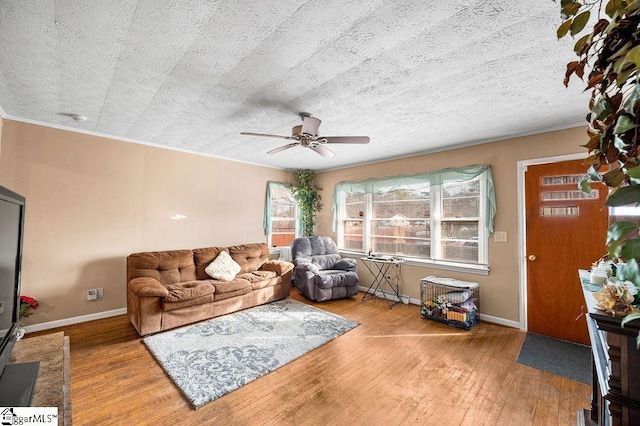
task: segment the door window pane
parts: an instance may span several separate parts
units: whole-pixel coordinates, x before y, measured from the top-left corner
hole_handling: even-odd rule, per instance
[[[542,177],[542,186],[555,185],[560,185],[575,184],[579,183],[583,176],[584,175],[559,175],[555,176],[546,176]]]
[[[578,206],[561,206],[557,207],[542,207],[542,216],[575,216],[579,215],[579,210]]]
[[[578,190],[572,191],[547,191],[541,192],[541,198],[543,201],[556,200],[583,199],[595,199],[599,198],[599,194],[598,190],[593,190],[588,194]]]

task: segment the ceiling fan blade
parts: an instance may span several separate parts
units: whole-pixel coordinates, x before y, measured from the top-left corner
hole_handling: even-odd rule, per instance
[[[298,143],[300,142],[294,142],[274,149],[267,152],[269,154],[275,154],[283,151],[293,147],[300,144]]]
[[[310,148],[319,154],[326,158],[330,158],[335,156],[335,153],[323,146],[324,145],[310,145],[309,148]]]
[[[311,135],[313,136],[317,136],[319,127],[321,123],[321,120],[314,117],[308,116],[304,116],[303,119],[302,129],[302,133]]]
[[[258,136],[263,137],[267,137],[283,139],[296,139],[290,136],[286,136],[267,134],[259,133],[245,132],[241,132],[241,135]]]
[[[367,144],[370,142],[370,138],[367,136],[323,136],[322,139],[326,139],[326,143],[335,143],[356,144]]]

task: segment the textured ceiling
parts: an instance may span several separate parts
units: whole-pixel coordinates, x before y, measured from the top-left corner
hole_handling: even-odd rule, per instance
[[[584,124],[588,98],[577,80],[567,90],[562,84],[566,63],[574,58],[571,39],[558,41],[554,35],[560,22],[559,4],[551,0],[360,0],[220,0],[216,1],[120,0],[0,0],[0,111],[5,118],[41,123],[133,141],[281,168],[330,169]],[[337,156],[327,159],[307,148],[297,147],[269,156],[266,152],[290,141],[239,135],[241,131],[289,135],[303,110],[323,120],[319,135],[369,135],[370,145],[328,145]],[[86,122],[75,122],[68,114],[87,116]]]

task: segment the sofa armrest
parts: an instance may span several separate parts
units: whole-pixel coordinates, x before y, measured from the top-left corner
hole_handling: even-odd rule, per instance
[[[169,295],[169,290],[163,285],[154,278],[146,277],[139,277],[135,278],[128,283],[129,288],[134,295],[142,297],[165,297]]]
[[[280,260],[269,260],[263,264],[260,268],[262,270],[273,271],[279,276],[284,276],[288,272],[294,269],[294,265],[291,263],[286,261]]]

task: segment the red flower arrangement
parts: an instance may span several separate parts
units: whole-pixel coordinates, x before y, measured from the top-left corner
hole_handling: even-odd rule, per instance
[[[35,299],[31,297],[22,295],[20,297],[20,301],[19,320],[27,318],[34,313],[28,310],[30,309],[36,310],[39,306],[39,302]]]

